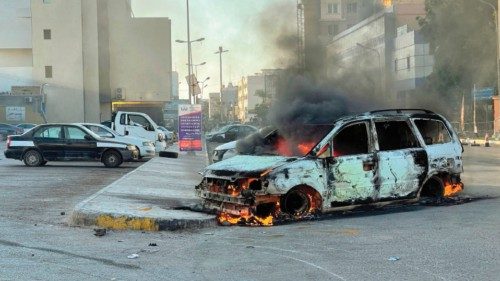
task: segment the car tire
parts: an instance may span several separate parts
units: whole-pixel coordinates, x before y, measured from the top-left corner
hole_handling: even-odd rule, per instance
[[[167,151],[160,151],[159,154],[160,157],[173,158],[178,158],[178,154],[177,152]]]
[[[118,152],[112,150],[110,151],[105,152],[102,158],[102,161],[105,166],[109,168],[115,168],[121,165],[123,161],[122,157],[121,156]]]
[[[44,162],[43,157],[39,151],[35,150],[29,150],[25,152],[23,156],[23,161],[25,165],[31,167],[35,167],[43,165],[42,163]]]
[[[46,165],[48,161],[44,160],[40,165],[41,166],[45,166]]]

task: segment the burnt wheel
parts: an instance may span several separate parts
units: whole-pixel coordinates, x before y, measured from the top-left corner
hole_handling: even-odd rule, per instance
[[[121,165],[123,161],[121,155],[117,152],[112,150],[105,152],[105,153],[102,158],[102,161],[106,167],[111,168],[115,168]]]
[[[41,153],[35,150],[28,150],[23,156],[23,161],[26,166],[32,167],[41,166],[44,161],[42,156]]]
[[[440,198],[444,196],[444,183],[442,179],[438,177],[434,176],[434,177],[430,178],[424,185],[421,191],[420,197]]]
[[[167,151],[163,151],[159,152],[159,154],[160,157],[173,158],[178,158],[178,154],[177,152]]]

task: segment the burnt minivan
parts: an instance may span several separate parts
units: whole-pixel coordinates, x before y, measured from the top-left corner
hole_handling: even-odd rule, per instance
[[[423,196],[437,197],[450,196],[462,190],[463,186],[459,175],[463,172],[462,159],[463,148],[457,135],[448,121],[442,116],[427,110],[399,109],[375,111],[339,119],[333,124],[333,128],[303,157],[288,157],[277,155],[239,155],[211,165],[205,169],[202,182],[196,187],[197,195],[202,198],[206,209],[218,212],[219,222],[270,224],[274,218],[282,216],[297,218],[317,213],[350,209],[369,204],[380,206],[395,202],[416,201]]]

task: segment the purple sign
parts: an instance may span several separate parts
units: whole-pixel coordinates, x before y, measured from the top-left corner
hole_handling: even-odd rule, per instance
[[[180,151],[202,151],[202,143],[201,139],[202,133],[202,110],[201,105],[179,105],[179,140],[178,142]]]

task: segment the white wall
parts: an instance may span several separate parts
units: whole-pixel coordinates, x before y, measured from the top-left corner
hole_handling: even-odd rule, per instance
[[[83,97],[83,79],[82,18],[82,8],[80,0],[54,0],[46,4],[38,0],[31,0],[32,20],[33,70],[34,79],[38,84],[47,83],[51,85],[45,87],[47,118],[49,122],[84,122]],[[52,39],[47,41],[43,37],[43,29],[51,29]],[[45,78],[45,66],[52,66],[53,78]]]
[[[127,101],[167,101],[171,99],[172,88],[171,83],[172,64],[171,49],[171,23],[169,18],[132,18],[128,1],[120,0],[108,0],[110,64],[110,82],[112,94],[118,88],[125,89]]]

